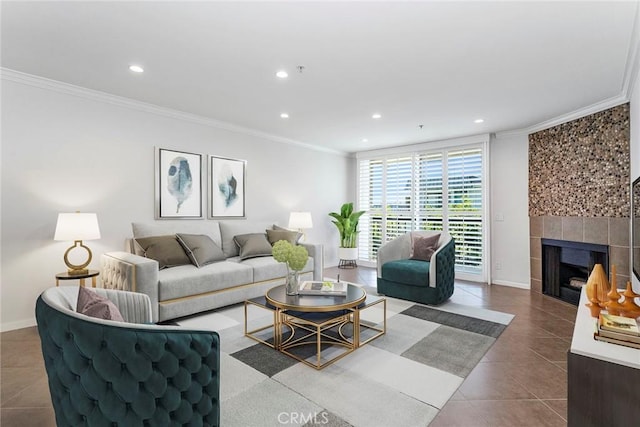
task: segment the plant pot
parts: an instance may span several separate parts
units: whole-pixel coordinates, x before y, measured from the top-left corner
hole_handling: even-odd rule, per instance
[[[339,249],[338,247],[338,255],[341,261],[342,260],[357,260],[358,258],[358,248],[344,248],[340,247]]]

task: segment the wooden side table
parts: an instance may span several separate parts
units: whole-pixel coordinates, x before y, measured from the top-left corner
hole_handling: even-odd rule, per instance
[[[79,280],[80,286],[85,287],[85,281],[88,277],[92,279],[92,287],[96,288],[96,278],[99,274],[99,271],[95,270],[89,270],[87,274],[72,275],[67,272],[60,273],[56,274],[56,286],[59,286],[59,280]]]

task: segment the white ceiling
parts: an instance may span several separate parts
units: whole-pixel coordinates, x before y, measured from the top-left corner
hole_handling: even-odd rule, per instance
[[[525,128],[612,98],[622,97],[636,46],[633,29],[637,2],[298,2],[1,2],[2,63],[3,67],[222,121],[282,138],[347,152]],[[145,73],[137,75],[127,69],[133,63],[144,66]],[[285,81],[274,77],[277,70],[286,68],[290,75]],[[375,111],[383,115],[378,121],[370,118]],[[280,112],[289,112],[290,119],[280,119]],[[297,65],[305,65],[304,73],[296,73]],[[478,117],[486,122],[474,124]]]

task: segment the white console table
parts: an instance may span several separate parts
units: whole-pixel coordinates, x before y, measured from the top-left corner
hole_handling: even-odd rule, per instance
[[[640,350],[619,345],[596,341],[593,337],[596,325],[596,319],[590,316],[589,310],[585,305],[588,301],[586,295],[586,288],[583,286],[571,345],[568,355],[568,426],[582,427],[587,426],[630,426],[640,422]]]

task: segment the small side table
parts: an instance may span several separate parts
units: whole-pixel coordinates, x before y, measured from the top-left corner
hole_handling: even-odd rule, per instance
[[[56,279],[56,286],[59,286],[59,280],[79,280],[80,286],[85,287],[85,279],[92,278],[92,287],[96,288],[96,278],[99,274],[99,271],[95,270],[90,270],[85,274],[72,275],[67,272],[59,273],[55,275]]]

